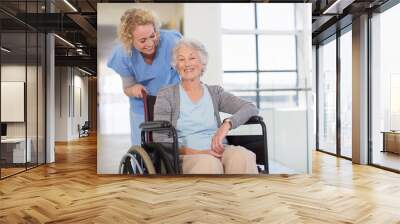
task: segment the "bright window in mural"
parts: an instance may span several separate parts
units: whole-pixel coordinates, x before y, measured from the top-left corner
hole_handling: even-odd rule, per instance
[[[221,4],[222,37],[223,71],[223,83],[225,88],[236,95],[240,96],[255,103],[259,108],[290,107],[298,107],[300,102],[301,93],[297,90],[301,85],[301,81],[298,76],[297,55],[297,39],[295,15],[295,4]],[[275,22],[276,18],[279,18],[279,23]],[[238,55],[236,52],[242,52]]]

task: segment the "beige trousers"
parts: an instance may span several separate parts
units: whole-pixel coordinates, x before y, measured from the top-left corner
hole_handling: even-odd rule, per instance
[[[256,164],[256,155],[252,152],[240,146],[226,145],[225,149],[221,158],[217,158],[211,155],[206,154],[188,155],[181,155],[180,160],[183,174],[258,174],[258,170]]]

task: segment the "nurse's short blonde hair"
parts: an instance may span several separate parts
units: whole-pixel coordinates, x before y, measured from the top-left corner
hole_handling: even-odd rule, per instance
[[[161,24],[158,18],[152,11],[144,9],[133,8],[126,10],[120,20],[121,21],[118,28],[118,37],[124,46],[125,49],[130,55],[133,44],[134,37],[133,36],[133,32],[137,26],[142,25],[146,25],[150,24],[153,25],[155,30],[158,36]]]

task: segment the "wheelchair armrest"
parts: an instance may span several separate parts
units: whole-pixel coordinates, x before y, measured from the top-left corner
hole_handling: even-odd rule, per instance
[[[258,124],[263,123],[263,118],[260,116],[253,116],[243,125],[252,124]]]
[[[167,129],[172,127],[172,124],[168,121],[164,121],[160,120],[158,121],[149,121],[141,123],[139,127],[141,129],[144,131],[154,131],[160,129]]]

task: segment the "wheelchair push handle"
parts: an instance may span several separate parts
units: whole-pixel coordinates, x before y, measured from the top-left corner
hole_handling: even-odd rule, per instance
[[[142,90],[142,94],[144,106],[144,115],[145,119],[143,120],[148,121],[149,121],[148,108],[149,104],[148,106],[148,102],[147,97],[148,97],[147,92]]]
[[[171,128],[172,126],[172,125],[169,121],[165,121],[160,120],[156,121],[147,121],[140,124],[139,128],[145,131],[153,131],[157,129]]]

